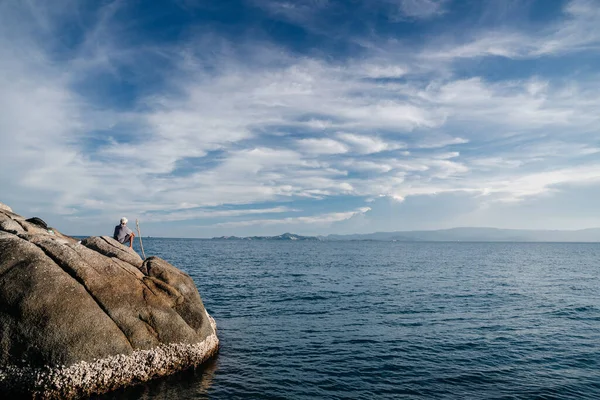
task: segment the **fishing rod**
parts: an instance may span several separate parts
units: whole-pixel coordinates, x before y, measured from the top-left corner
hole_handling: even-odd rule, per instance
[[[136,220],[136,226],[140,243],[140,246],[142,254],[144,260],[146,259],[143,246],[141,232],[140,233],[139,223],[137,219]]]

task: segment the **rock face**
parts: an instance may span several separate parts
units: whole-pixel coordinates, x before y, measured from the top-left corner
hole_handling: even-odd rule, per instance
[[[190,277],[157,256],[143,260],[132,250],[109,237],[90,237],[80,242],[42,224],[29,222],[0,203],[0,396],[24,396],[43,399],[74,398],[105,392],[124,386],[166,375],[200,364],[217,352],[218,346],[215,323],[206,311],[196,287]]]

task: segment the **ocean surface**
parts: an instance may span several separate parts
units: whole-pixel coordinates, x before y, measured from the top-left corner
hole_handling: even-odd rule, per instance
[[[202,368],[105,396],[98,399],[402,399],[600,399],[600,244],[517,243],[286,242],[262,242],[167,239],[144,239],[145,254],[160,256],[193,276],[209,313],[216,319],[221,346],[218,356]]]

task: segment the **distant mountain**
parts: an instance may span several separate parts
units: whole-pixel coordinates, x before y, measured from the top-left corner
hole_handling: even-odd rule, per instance
[[[229,236],[215,237],[211,240],[246,240],[263,241],[267,240],[272,241],[318,241],[322,239],[312,236],[305,236],[289,233],[285,233],[277,236],[255,236],[245,237]]]
[[[416,242],[428,241],[433,242],[455,242],[459,241],[468,242],[600,242],[600,228],[577,230],[530,230],[465,227],[439,230],[382,232],[366,234],[331,235],[323,236],[304,236],[290,233],[274,236],[253,236],[245,237],[229,236],[215,237],[211,240],[295,241],[383,241]]]
[[[470,228],[456,228],[440,230],[420,231],[379,232],[368,234],[332,235],[322,237],[323,240],[331,241],[348,240],[403,241],[401,242],[433,241],[437,242],[441,241],[496,242],[600,242],[600,228],[577,230],[570,231],[566,230],[531,230],[484,228]]]

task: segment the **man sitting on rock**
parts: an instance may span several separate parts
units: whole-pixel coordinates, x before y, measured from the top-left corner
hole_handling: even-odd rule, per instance
[[[124,217],[120,219],[120,224],[115,227],[113,238],[124,245],[129,240],[129,247],[132,248],[133,240],[135,236],[132,230],[128,228],[127,225],[128,219]]]

